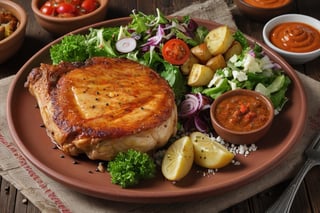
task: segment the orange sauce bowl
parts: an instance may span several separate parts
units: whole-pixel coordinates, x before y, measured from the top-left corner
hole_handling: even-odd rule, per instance
[[[293,0],[241,0],[236,0],[234,1],[238,9],[244,14],[250,18],[258,21],[265,22],[276,16],[288,13],[292,11],[293,9]]]
[[[279,54],[291,64],[303,64],[312,60],[320,56],[320,21],[312,17],[304,15],[298,14],[286,14],[274,18],[267,22],[264,27],[262,32],[264,43],[272,49]]]
[[[226,141],[235,144],[252,144],[258,142],[269,130],[272,124],[274,116],[274,109],[271,101],[265,96],[260,93],[251,90],[241,89],[235,89],[227,92],[219,96],[211,105],[210,112],[211,122],[216,133]]]

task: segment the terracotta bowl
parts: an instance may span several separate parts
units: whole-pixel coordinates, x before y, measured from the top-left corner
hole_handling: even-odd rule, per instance
[[[287,14],[285,15],[277,16],[266,23],[263,29],[263,39],[266,44],[272,49],[279,54],[284,58],[291,64],[303,64],[319,57],[320,55],[320,49],[315,50],[313,51],[300,53],[296,52],[287,51],[279,48],[273,44],[270,40],[270,31],[276,26],[281,23],[296,22],[304,23],[311,26],[316,29],[320,32],[320,22],[318,19],[308,16],[300,14]]]
[[[288,13],[292,11],[293,9],[293,2],[294,1],[290,0],[285,4],[283,6],[270,8],[264,7],[259,7],[252,5],[248,3],[243,0],[234,0],[235,3],[241,12],[250,18],[258,21],[265,22],[274,17],[280,15]],[[262,2],[264,1],[260,1],[258,2]]]
[[[235,144],[252,144],[257,142],[267,133],[271,126],[273,121],[274,113],[274,109],[271,101],[265,96],[257,92],[251,90],[241,89],[235,89],[237,90],[232,90],[221,95],[215,100],[211,106],[210,111],[211,120],[213,127],[217,134],[221,137],[226,141]],[[262,105],[266,106],[268,112],[268,116],[266,116],[265,122],[259,127],[255,128],[251,130],[245,130],[241,126],[241,129],[233,130],[225,126],[218,117],[218,112],[220,115],[225,113],[228,111],[227,108],[223,108],[220,112],[218,109],[220,104],[226,100],[232,98],[236,98],[243,95],[250,97],[260,101]],[[261,115],[257,114],[257,118],[261,118]],[[224,114],[222,117],[227,118]],[[235,113],[232,110],[231,113]],[[249,123],[252,124],[252,122]]]
[[[49,16],[42,13],[39,8],[47,1],[45,0],[32,0],[31,5],[36,21],[46,30],[54,35],[59,36],[67,33],[79,28],[105,20],[109,0],[98,0],[100,4],[99,8],[87,14],[79,16],[73,17],[69,17],[65,18],[59,17]]]
[[[19,50],[23,43],[25,37],[25,33],[27,24],[27,16],[25,10],[18,4],[12,1],[0,1],[0,8],[4,8],[5,10],[9,11],[18,19],[19,23],[18,27],[17,28],[12,34],[5,38],[1,40],[0,41],[0,64],[4,63],[5,61],[11,57]]]

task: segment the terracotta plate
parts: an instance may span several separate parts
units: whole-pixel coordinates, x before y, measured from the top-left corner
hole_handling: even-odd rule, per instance
[[[306,111],[306,97],[301,83],[294,70],[280,57],[264,45],[260,43],[272,60],[280,64],[293,82],[288,92],[289,102],[279,116],[276,117],[270,131],[265,138],[258,143],[259,150],[252,153],[247,157],[237,157],[241,162],[241,166],[231,165],[208,177],[202,177],[195,167],[186,178],[175,184],[165,180],[159,171],[155,179],[144,181],[134,188],[124,189],[111,183],[109,174],[96,172],[97,162],[81,159],[76,159],[67,156],[61,158],[61,151],[53,149],[53,145],[46,134],[45,129],[40,127],[42,123],[39,110],[35,108],[36,101],[23,86],[28,74],[33,67],[37,67],[42,62],[51,63],[49,55],[49,49],[51,45],[58,42],[61,38],[47,45],[31,58],[21,69],[17,74],[10,88],[8,96],[8,120],[11,133],[17,145],[24,155],[30,161],[43,172],[57,181],[82,193],[101,198],[118,201],[146,203],[159,203],[185,200],[220,194],[227,191],[235,189],[257,179],[275,167],[287,154],[295,143],[297,143],[302,135],[305,123]],[[128,23],[129,18],[122,18],[98,23],[90,27],[101,27],[118,26]],[[195,19],[199,24],[210,28],[219,27],[218,23]],[[87,33],[89,27],[79,29],[73,33]],[[248,37],[251,43],[255,41]],[[74,164],[75,159],[79,164]]]

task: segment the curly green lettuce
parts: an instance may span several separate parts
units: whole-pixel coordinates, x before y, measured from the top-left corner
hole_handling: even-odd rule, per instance
[[[73,62],[80,61],[78,62],[85,61],[89,56],[89,52],[88,54],[87,48],[86,37],[83,35],[68,35],[70,36],[65,36],[60,42],[51,46],[50,51],[50,56],[53,63],[54,64],[58,64],[61,62]]]

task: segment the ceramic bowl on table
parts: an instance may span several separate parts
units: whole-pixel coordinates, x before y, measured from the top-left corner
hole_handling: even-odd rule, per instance
[[[264,22],[267,21],[276,16],[288,13],[293,10],[293,0],[276,0],[272,1],[244,0],[236,0],[234,1],[239,10],[244,14],[250,18],[255,20]]]
[[[99,7],[92,11],[85,14],[79,15],[72,17],[60,17],[53,15],[47,15],[41,12],[41,8],[48,0],[31,0],[31,7],[33,11],[36,20],[39,24],[41,26],[46,30],[54,35],[59,36],[67,33],[79,28],[92,24],[102,21],[106,18],[107,8],[109,0],[97,0],[99,4]]]
[[[4,63],[5,61],[13,56],[19,50],[23,43],[25,37],[25,33],[27,24],[27,16],[25,10],[18,4],[12,1],[0,1],[0,10],[2,9],[14,16],[17,20],[17,23],[16,28],[11,34],[6,36],[2,39],[0,41],[0,64]]]
[[[258,142],[269,130],[272,124],[274,116],[274,109],[271,101],[265,96],[258,92],[244,89],[236,89],[227,92],[221,95],[215,100],[211,106],[210,111],[211,122],[216,133],[226,141],[235,144],[252,144]]]
[[[320,56],[320,21],[312,17],[300,14],[287,14],[285,15],[277,16],[266,23],[263,29],[263,39],[266,44],[272,49],[279,54],[291,64],[303,64],[312,60]],[[274,28],[281,25],[279,24],[284,24],[282,30],[287,32],[286,34],[280,33],[275,37],[280,40],[283,36],[285,40],[294,41],[296,46],[292,43],[291,46],[287,41],[284,47],[275,44],[271,39],[271,34],[275,34],[273,32]],[[305,45],[310,45],[310,43],[313,43],[311,50],[307,49]],[[314,30],[314,34],[310,34],[310,28]],[[288,47],[293,48],[293,46],[296,49],[283,49]],[[299,49],[295,47],[295,46],[303,47],[303,49]],[[291,25],[292,22],[295,25]]]

